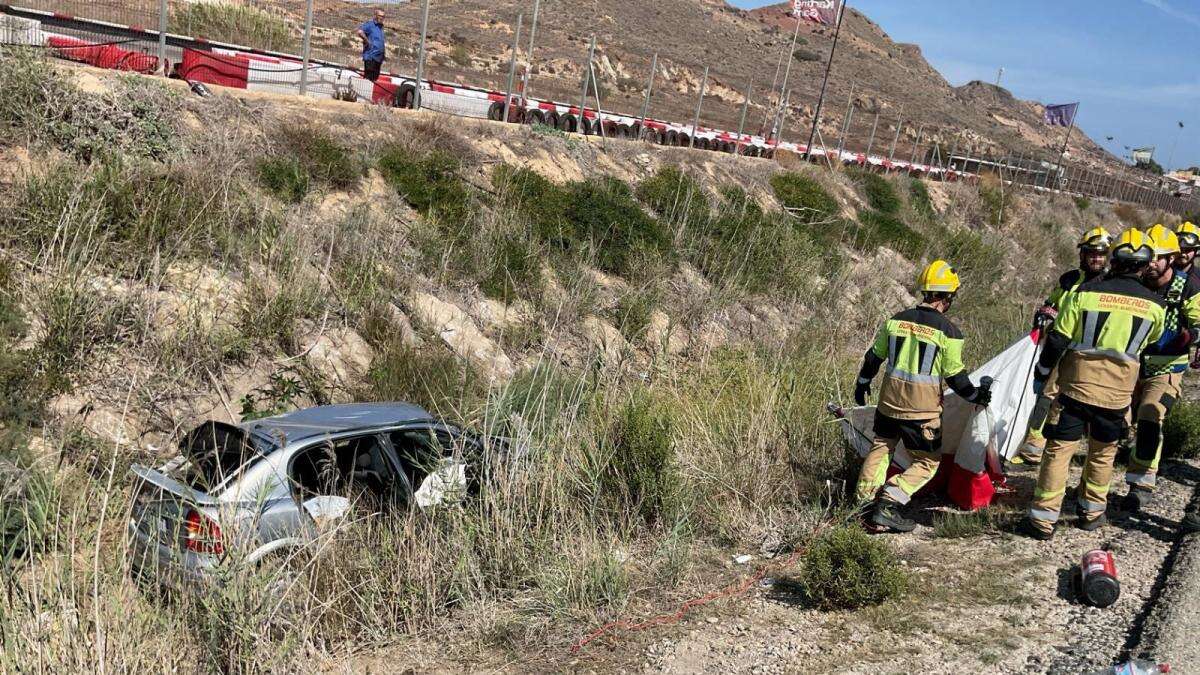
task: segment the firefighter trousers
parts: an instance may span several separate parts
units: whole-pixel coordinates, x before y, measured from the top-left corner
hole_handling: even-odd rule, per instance
[[[1126,410],[1112,410],[1086,404],[1060,394],[1052,406],[1048,416],[1046,429],[1047,445],[1040,467],[1037,484],[1029,510],[1029,519],[1033,525],[1044,532],[1051,532],[1060,515],[1072,456],[1082,439],[1087,438],[1088,450],[1078,492],[1080,517],[1091,521],[1105,513],[1118,444],[1126,429]]]
[[[1018,455],[1021,459],[1030,464],[1035,464],[1039,462],[1045,449],[1046,441],[1044,434],[1045,423],[1054,400],[1058,393],[1057,378],[1058,372],[1056,367],[1048,377],[1043,393],[1039,396],[1032,410],[1029,420],[1028,430]]]
[[[900,420],[876,412],[874,423],[875,439],[861,469],[856,492],[859,501],[868,501],[880,496],[884,499],[906,505],[913,494],[922,488],[935,474],[941,459],[942,433],[940,417],[922,420]],[[902,441],[913,462],[906,470],[888,480],[887,471],[897,446]]]
[[[1140,379],[1134,397],[1136,412],[1136,438],[1127,468],[1126,481],[1130,486],[1151,490],[1155,488],[1158,468],[1162,451],[1162,432],[1164,420],[1180,396],[1183,377],[1183,372],[1164,374]]]

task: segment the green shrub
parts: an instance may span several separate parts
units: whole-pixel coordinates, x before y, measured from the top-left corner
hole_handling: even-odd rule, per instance
[[[812,50],[803,48],[798,48],[793,52],[793,56],[797,61],[804,62],[810,62],[821,61],[823,57],[818,53]]]
[[[764,293],[797,294],[809,287],[813,274],[834,255],[818,255],[811,237],[797,229],[789,219],[778,212],[767,214],[738,187],[727,187],[722,192],[724,201],[707,223],[693,231],[694,239],[688,251],[690,261],[711,280],[743,288],[749,293]]]
[[[158,164],[142,160],[133,162],[106,161],[85,166],[66,161],[46,172],[31,175],[18,193],[14,210],[0,210],[0,238],[35,249],[47,246],[66,229],[77,235],[87,232],[90,254],[128,274],[140,276],[155,265],[181,257],[204,256],[246,246],[247,235],[257,232],[269,221],[269,213],[257,205],[236,180],[223,180],[209,167]]]
[[[1136,207],[1126,203],[1123,203],[1113,206],[1113,213],[1120,221],[1124,228],[1133,227],[1141,228],[1145,227],[1145,219]]]
[[[20,559],[43,550],[50,545],[55,526],[57,492],[51,478],[36,468],[23,468],[0,459],[0,570],[4,570]]]
[[[474,210],[474,198],[460,175],[461,163],[457,158],[446,153],[435,150],[423,156],[416,156],[408,149],[398,146],[391,146],[384,150],[379,160],[379,169],[384,179],[416,210],[423,215],[435,219],[444,231],[456,239],[463,239],[472,235],[464,230]]]
[[[1200,455],[1200,403],[1186,399],[1181,399],[1174,406],[1164,422],[1163,431],[1163,452],[1164,456],[1186,459],[1193,459]]]
[[[590,255],[602,271],[630,278],[638,278],[651,273],[674,261],[671,232],[661,222],[647,214],[636,201],[628,185],[616,178],[605,177],[601,179],[574,183],[570,186],[570,201],[566,213],[579,236],[583,239]]]
[[[1091,201],[1086,197],[1080,196],[1074,198],[1074,202],[1076,207],[1079,211],[1086,211],[1091,205]]]
[[[363,400],[384,401],[405,401],[417,404],[432,412],[445,415],[460,409],[464,403],[469,404],[480,399],[486,389],[486,383],[472,366],[444,349],[434,346],[416,348],[399,343],[393,343],[385,348],[374,360],[369,371],[365,390],[361,394]]]
[[[875,211],[860,211],[859,220],[862,226],[862,243],[868,250],[876,246],[886,246],[911,259],[917,258],[926,249],[927,243],[924,236],[912,229],[898,217]]]
[[[556,429],[555,423],[562,417],[573,418],[576,413],[586,410],[588,384],[582,377],[564,368],[548,363],[540,363],[533,367],[520,371],[499,391],[490,404],[491,418],[498,420],[505,425],[518,418],[539,437],[551,435]]]
[[[327,185],[339,190],[347,190],[355,187],[362,175],[364,169],[350,150],[337,141],[325,130],[314,125],[306,124],[291,124],[283,127],[280,133],[281,142],[290,156],[294,157],[316,184]]]
[[[570,197],[568,190],[555,184],[529,168],[514,168],[508,165],[499,165],[493,172],[492,181],[500,196],[501,204],[513,209],[529,220],[530,228],[537,239],[558,250],[572,250],[578,246],[574,225],[567,216]]]
[[[994,227],[1002,225],[1010,215],[1012,195],[1004,186],[1002,181],[989,173],[983,177],[979,183],[978,192],[985,211],[987,222]]]
[[[893,215],[897,213],[902,203],[892,183],[879,174],[859,168],[849,168],[847,173],[855,183],[861,187],[870,206],[877,211],[884,214]]]
[[[0,99],[0,145],[9,143],[22,136],[30,141],[48,144],[84,161],[124,154],[161,160],[178,150],[177,134],[181,94],[152,79],[133,76],[122,76],[112,89],[99,94],[85,93],[75,85],[70,75],[54,66],[39,50],[0,47],[0,90],[5,94]]]
[[[308,192],[310,179],[307,172],[296,159],[288,157],[275,157],[260,160],[257,167],[258,178],[261,185],[267,190],[281,200],[291,203],[300,203]]]
[[[914,211],[921,217],[931,222],[936,216],[936,211],[926,184],[921,179],[914,179],[910,181],[909,197],[910,203]]]
[[[507,302],[517,298],[535,298],[543,286],[542,267],[542,252],[536,241],[532,240],[526,232],[504,232],[498,240],[492,242],[490,254],[488,258],[489,268],[479,283],[481,290],[489,297]]]
[[[618,329],[625,338],[631,342],[635,342],[641,340],[649,326],[651,316],[658,300],[658,293],[653,289],[634,289],[620,297],[614,309],[612,318]]]
[[[771,184],[776,196],[784,207],[804,223],[811,224],[821,222],[833,222],[840,211],[838,203],[816,180],[799,173],[786,172],[777,174],[771,178]]]
[[[860,528],[852,526],[841,526],[822,535],[811,545],[804,559],[804,566],[800,579],[801,585],[811,602],[817,607],[824,610],[855,609],[875,605],[898,598],[908,589],[908,576],[885,541],[873,538]]]
[[[670,410],[644,389],[637,389],[611,416],[598,444],[597,488],[600,497],[621,514],[637,517],[649,523],[668,521],[678,514],[682,492],[682,484],[675,458],[675,422]]]
[[[272,51],[284,51],[296,48],[296,42],[287,23],[281,16],[253,6],[216,2],[204,2],[183,5],[174,9],[170,14],[169,29],[172,32]]]
[[[1000,247],[986,240],[981,233],[965,229],[949,233],[944,231],[938,239],[939,245],[934,249],[936,257],[946,260],[961,274],[980,282],[987,282],[1000,276],[1004,269],[1004,252]]]
[[[637,189],[637,197],[649,206],[651,210],[666,222],[692,227],[701,226],[709,218],[709,205],[702,188],[695,180],[676,167],[664,165],[654,175],[641,182]]]

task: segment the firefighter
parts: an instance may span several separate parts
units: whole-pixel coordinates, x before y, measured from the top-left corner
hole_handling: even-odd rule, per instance
[[[1155,225],[1147,234],[1156,257],[1143,274],[1144,283],[1160,297],[1166,308],[1164,333],[1143,354],[1135,398],[1136,439],[1127,465],[1126,480],[1129,490],[1122,502],[1122,511],[1136,512],[1150,503],[1156,483],[1156,476],[1162,448],[1162,426],[1165,418],[1181,394],[1182,378],[1189,365],[1189,348],[1196,338],[1196,326],[1200,325],[1200,278],[1175,269],[1173,265],[1180,250],[1177,234],[1161,225]]]
[[[855,389],[855,402],[866,405],[872,381],[882,365],[887,364],[874,419],[875,440],[862,466],[857,488],[858,497],[863,503],[874,500],[865,514],[868,527],[875,531],[912,531],[916,524],[899,513],[899,507],[908,503],[912,496],[932,478],[941,460],[941,432],[942,394],[946,384],[967,401],[983,406],[990,402],[990,392],[971,383],[962,364],[963,335],[945,316],[960,286],[960,279],[948,263],[938,259],[924,269],[917,282],[924,301],[915,307],[896,314],[881,327],[873,344],[864,357]],[[892,454],[901,440],[913,460],[908,470],[885,481]]]
[[[1130,228],[1112,243],[1109,272],[1103,277],[1080,286],[1064,303],[1034,372],[1033,392],[1040,396],[1052,371],[1058,366],[1058,392],[1047,418],[1047,445],[1024,529],[1026,534],[1042,540],[1051,538],[1062,507],[1071,458],[1077,445],[1086,434],[1088,440],[1087,457],[1078,490],[1079,528],[1092,531],[1106,523],[1107,498],[1119,441],[1126,431],[1126,417],[1137,381],[1142,352],[1162,336],[1166,310],[1161,297],[1144,285],[1140,275],[1154,259],[1154,250],[1143,232]]]
[[[1175,265],[1176,269],[1186,274],[1194,276],[1200,276],[1200,271],[1196,270],[1194,263],[1197,252],[1200,248],[1200,228],[1190,222],[1183,222],[1176,230],[1181,252]]]
[[[1042,307],[1035,313],[1034,324],[1044,331],[1049,331],[1067,296],[1072,293],[1082,284],[1102,276],[1107,268],[1111,235],[1105,228],[1099,226],[1086,231],[1078,243],[1079,267],[1063,274]],[[1037,400],[1031,413],[1028,431],[1020,451],[1011,463],[1016,465],[1035,465],[1039,463],[1045,446],[1045,439],[1042,430],[1045,419],[1057,390],[1055,373],[1048,378],[1045,391]]]

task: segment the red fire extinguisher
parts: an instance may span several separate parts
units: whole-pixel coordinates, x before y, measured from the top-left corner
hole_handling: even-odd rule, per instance
[[[1081,572],[1081,591],[1084,599],[1090,604],[1099,608],[1109,607],[1117,601],[1120,593],[1120,586],[1114,557],[1111,551],[1098,549],[1090,551],[1083,556],[1080,568]]]

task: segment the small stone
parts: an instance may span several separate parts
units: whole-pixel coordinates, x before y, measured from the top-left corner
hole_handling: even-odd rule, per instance
[[[710,624],[714,624],[719,623],[719,619],[716,617],[708,617],[706,621]]]

